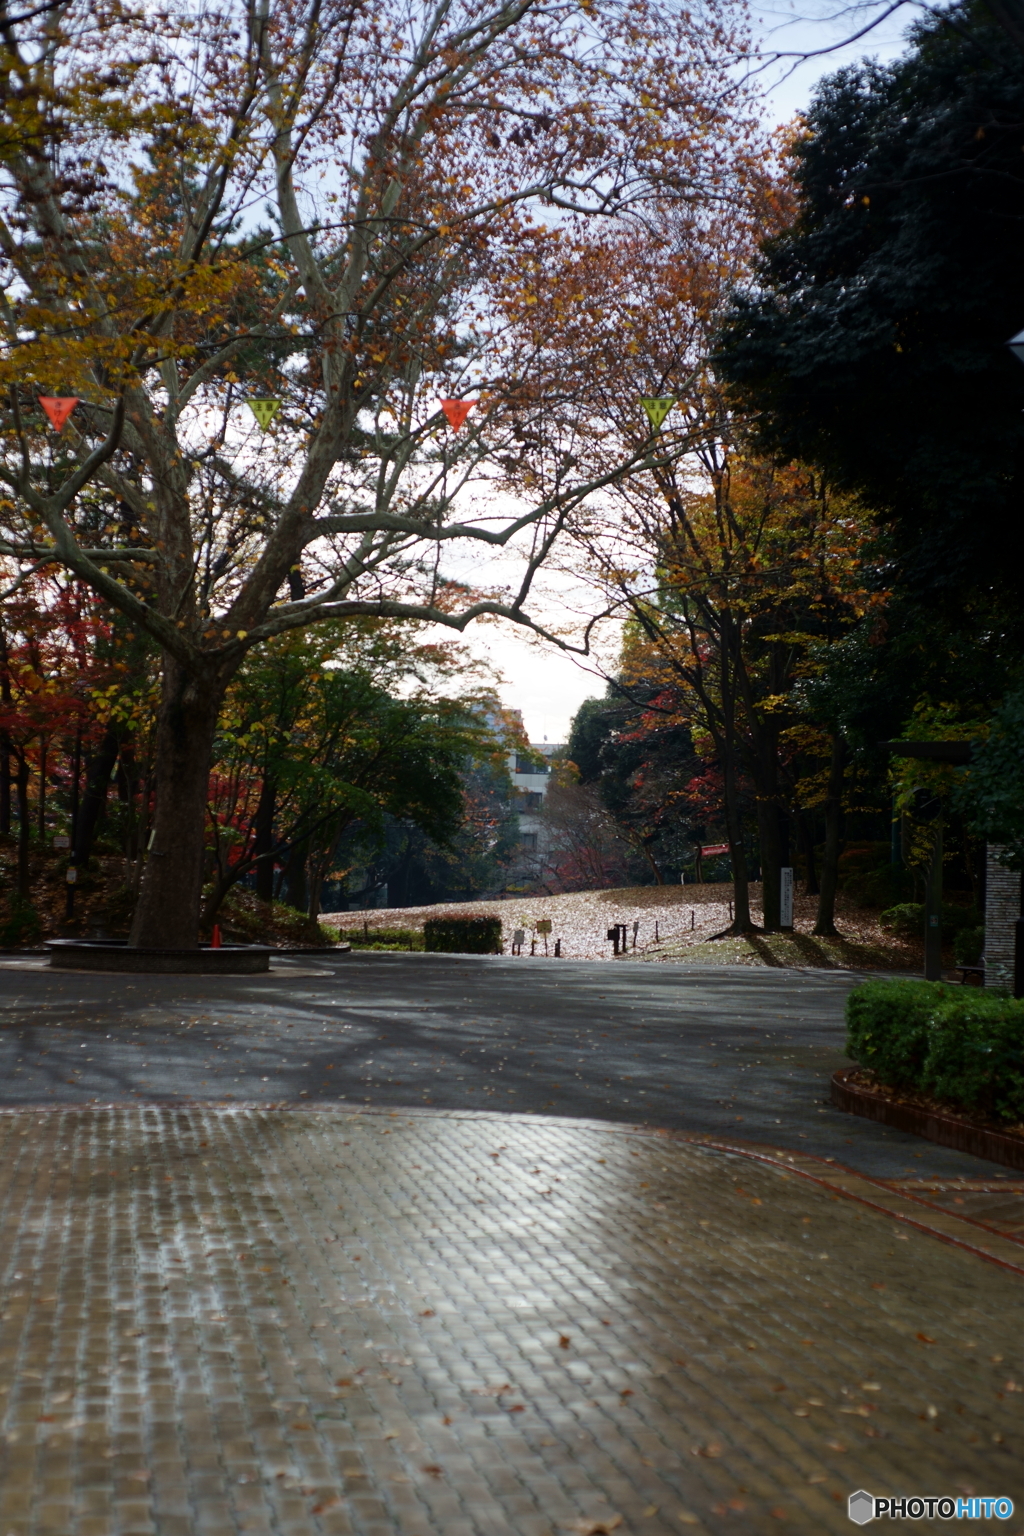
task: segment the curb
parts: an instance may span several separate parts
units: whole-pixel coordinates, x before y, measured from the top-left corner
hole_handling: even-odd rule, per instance
[[[1024,1139],[984,1127],[966,1119],[906,1104],[895,1103],[883,1095],[846,1080],[855,1069],[842,1068],[832,1075],[830,1092],[831,1102],[841,1110],[861,1116],[953,1149],[1024,1172]]]

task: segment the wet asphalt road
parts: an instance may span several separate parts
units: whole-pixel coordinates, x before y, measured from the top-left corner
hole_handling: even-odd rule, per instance
[[[857,977],[835,972],[365,953],[297,959],[286,972],[255,978],[105,977],[24,969],[0,959],[0,1107],[73,1103],[209,1101],[470,1109],[592,1118],[703,1132],[829,1156],[875,1176],[998,1176],[993,1165],[841,1113],[828,1105],[829,1074],[843,1064],[843,1000]]]

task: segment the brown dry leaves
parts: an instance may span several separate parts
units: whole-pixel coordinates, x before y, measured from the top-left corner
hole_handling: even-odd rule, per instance
[[[918,964],[920,948],[882,932],[875,913],[856,908],[840,897],[837,907],[842,940],[811,938],[818,900],[798,895],[794,900],[796,934],[731,938],[712,944],[710,940],[730,925],[731,883],[714,884],[631,887],[489,901],[480,900],[427,906],[325,914],[319,919],[324,926],[348,929],[365,920],[371,930],[402,927],[420,929],[427,917],[442,916],[448,911],[471,912],[502,918],[506,951],[510,948],[513,929],[523,927],[529,935],[541,918],[553,921],[549,947],[553,955],[554,939],[562,939],[562,958],[611,960],[614,952],[606,930],[616,922],[627,924],[632,944],[632,923],[638,920],[637,948],[628,950],[628,959],[677,963],[765,965],[789,964],[804,967],[859,967],[867,964],[901,970]],[[754,921],[760,921],[759,885],[751,884]]]

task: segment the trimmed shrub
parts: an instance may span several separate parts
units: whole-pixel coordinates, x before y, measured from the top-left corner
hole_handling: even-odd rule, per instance
[[[1024,1000],[986,996],[971,988],[970,995],[949,995],[928,1024],[928,1049],[921,1075],[921,1087],[938,1099],[1012,1123],[1024,1122]]]
[[[453,914],[445,917],[428,919],[424,925],[424,947],[426,951],[471,954],[502,954],[502,924],[500,918],[471,914]]]
[[[422,932],[411,928],[359,928],[332,930],[332,937],[336,937],[339,942],[347,942],[354,948],[380,950],[400,950],[407,951],[422,950],[424,946]]]
[[[974,966],[978,964],[984,945],[985,930],[983,926],[962,929],[954,935],[953,947],[956,964],[962,966]]]
[[[954,989],[940,983],[901,981],[871,981],[852,990],[847,1000],[847,1054],[861,1065],[874,1071],[882,1082],[892,1088],[918,1089],[953,1107],[1016,1123],[1024,1122],[1024,1001],[992,996],[973,989]]]
[[[929,1019],[948,991],[941,983],[904,980],[878,980],[861,984],[848,995],[846,1006],[847,1054],[861,1065],[874,1071],[883,1082],[892,1087],[912,1087],[918,1085],[928,1045],[927,1028]]]

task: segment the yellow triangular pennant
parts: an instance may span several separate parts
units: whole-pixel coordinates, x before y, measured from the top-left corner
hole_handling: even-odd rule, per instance
[[[641,403],[649,419],[652,430],[658,431],[675,402],[673,397],[641,397]]]
[[[250,400],[246,402],[253,413],[262,430],[267,429],[280,407],[281,403],[280,399],[266,398]]]

